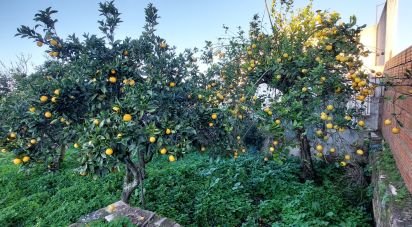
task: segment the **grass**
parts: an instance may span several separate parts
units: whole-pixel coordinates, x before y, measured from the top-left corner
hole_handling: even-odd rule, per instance
[[[0,201],[0,226],[65,226],[76,221],[81,216],[118,200],[121,192],[119,185],[121,185],[121,178],[120,174],[109,175],[95,180],[89,176],[79,176],[79,174],[73,171],[74,162],[69,160],[65,162],[61,171],[54,173],[47,173],[41,168],[32,169],[28,172],[19,172],[19,168],[11,163],[12,156],[10,154],[0,155],[0,193],[3,197]]]
[[[266,162],[252,155],[245,155],[236,160],[230,159],[210,160],[206,155],[192,154],[174,163],[168,163],[165,156],[158,157],[147,167],[148,178],[145,182],[147,209],[157,212],[162,215],[173,219],[186,226],[291,226],[370,226],[371,215],[363,205],[354,205],[344,194],[345,183],[342,176],[342,169],[334,166],[322,167],[323,185],[317,185],[311,181],[301,182],[298,177],[298,162],[292,160],[282,165],[270,161]],[[74,222],[81,216],[119,200],[121,191],[122,171],[95,179],[90,176],[80,176],[72,170],[77,166],[70,154],[59,173],[46,173],[40,168],[33,169],[29,172],[19,172],[18,167],[11,164],[11,154],[0,154],[0,192],[3,196],[0,202],[0,226],[66,226]],[[131,226],[127,220],[119,219],[115,223],[93,222],[91,226]],[[138,206],[139,198],[137,192],[133,197],[132,205]]]
[[[380,194],[384,197],[383,200],[387,200],[389,199],[395,201],[398,205],[402,205],[402,203],[410,194],[396,165],[396,162],[390,149],[388,143],[383,143],[381,150],[377,155],[377,165],[382,172],[386,175],[386,179],[381,179],[382,183],[379,185],[381,193]],[[387,190],[389,184],[393,185],[397,190],[397,194],[395,195],[390,194],[390,197]]]

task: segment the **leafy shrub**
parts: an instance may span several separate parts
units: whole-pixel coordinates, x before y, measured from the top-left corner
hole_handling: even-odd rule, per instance
[[[186,226],[254,226],[261,225],[288,226],[292,225],[305,226],[327,226],[331,225],[352,226],[368,226],[371,218],[362,203],[356,203],[345,197],[345,182],[342,168],[333,167],[325,168],[320,174],[323,178],[323,186],[310,181],[302,183],[299,178],[299,163],[292,159],[282,165],[272,161],[266,162],[251,155],[243,155],[236,159],[209,159],[207,155],[192,154],[179,161],[167,164],[166,156],[157,156],[148,167],[148,178],[145,182],[146,208]],[[89,176],[80,176],[72,169],[76,166],[72,149],[60,171],[46,174],[39,166],[27,172],[17,173],[18,167],[9,162],[11,154],[0,154],[0,192],[3,196],[0,202],[0,226],[65,226],[76,221],[82,216],[117,200],[121,192],[122,171],[96,179]],[[126,219],[119,219],[116,223],[93,222],[90,226],[103,226],[130,225]],[[134,196],[131,205],[139,204],[139,197]]]
[[[0,200],[0,226],[65,226],[76,221],[80,216],[91,212],[115,201],[119,198],[121,190],[120,186],[122,178],[120,174],[115,174],[96,180],[89,176],[80,177],[73,169],[73,161],[67,161],[60,172],[44,174],[45,170],[39,167],[31,169],[31,172],[18,172],[18,167],[13,165],[9,162],[11,154],[3,154],[0,158],[0,193],[3,197]]]
[[[216,226],[220,225],[237,226],[245,225],[255,226],[259,224],[266,225],[274,224],[281,225],[293,225],[326,226],[333,225],[356,226],[369,225],[370,217],[363,206],[352,205],[351,201],[345,197],[344,190],[343,172],[337,168],[320,173],[325,178],[324,184],[319,186],[312,182],[301,183],[298,177],[299,163],[293,160],[283,165],[279,165],[274,162],[266,162],[250,155],[242,156],[235,160],[220,159],[212,160],[204,156],[190,155],[184,161],[165,166],[162,162],[156,162],[148,168],[149,177],[145,186],[147,202],[147,209],[155,211],[184,225],[200,226]]]

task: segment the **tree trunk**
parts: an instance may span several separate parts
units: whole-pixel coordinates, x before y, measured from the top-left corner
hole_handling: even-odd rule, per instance
[[[309,141],[306,135],[301,135],[303,134],[299,133],[300,146],[301,170],[301,177],[306,180],[311,180],[315,179],[315,172],[311,156],[310,150],[310,146]]]
[[[273,137],[272,135],[268,135],[266,136],[261,149],[261,152],[269,151],[269,147],[270,147],[273,141]]]
[[[126,203],[129,203],[131,196],[140,184],[140,197],[141,203],[140,205],[143,210],[145,206],[144,193],[144,184],[143,184],[145,177],[145,164],[151,160],[152,156],[150,156],[148,160],[145,160],[145,156],[150,150],[148,144],[145,151],[138,151],[139,159],[137,163],[133,163],[133,161],[129,158],[131,157],[125,158],[126,170],[126,174],[124,178],[123,189],[121,200]]]
[[[58,161],[58,167],[59,169],[64,160],[66,151],[66,147],[65,145],[61,145],[60,150]]]
[[[60,145],[60,151],[56,156],[52,156],[52,158],[50,164],[48,166],[48,170],[54,172],[60,170],[60,168],[64,160],[65,155],[66,151],[66,147],[64,145]],[[58,145],[56,145],[55,149],[59,148],[58,147]]]
[[[145,208],[144,193],[144,187],[145,169],[145,153],[148,152],[149,146],[149,145],[146,146],[146,151],[142,152],[139,152],[139,172],[140,190],[141,208],[143,209]]]
[[[128,204],[131,196],[135,190],[139,185],[141,177],[140,178],[140,173],[139,169],[135,165],[129,158],[126,158],[125,163],[126,161],[126,173],[124,178],[122,195],[121,196],[121,200],[126,203]]]

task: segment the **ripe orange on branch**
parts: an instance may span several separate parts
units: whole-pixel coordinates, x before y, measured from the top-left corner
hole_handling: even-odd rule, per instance
[[[56,89],[55,91],[54,89],[54,94],[57,96],[61,95],[60,94],[60,89]]]
[[[30,161],[30,157],[28,156],[24,156],[22,160],[24,163],[29,162]]]
[[[125,114],[123,117],[123,121],[128,122],[132,120],[132,116],[129,114]]]
[[[17,134],[13,132],[9,134],[9,138],[14,139],[15,139],[17,135],[15,135]]]
[[[389,119],[387,119],[384,121],[384,125],[391,125],[392,123],[393,122]]]
[[[22,163],[22,160],[18,158],[14,158],[16,159],[13,159],[13,163],[16,165],[18,165]]]
[[[393,134],[399,134],[400,132],[400,128],[394,127],[395,128],[391,128],[393,129],[391,130]]]
[[[47,118],[51,118],[52,116],[51,112],[47,111],[44,113],[44,116]]]
[[[362,120],[361,119],[358,123],[358,124],[360,127],[364,127],[365,126],[365,122]]]
[[[117,78],[112,76],[110,77],[109,78],[109,82],[112,83],[116,83],[117,82]]]
[[[46,96],[41,96],[40,99],[41,103],[44,103],[48,101],[48,97]]]
[[[172,155],[171,154],[168,158],[170,162],[172,162],[176,161],[176,158]]]
[[[112,148],[108,148],[105,150],[105,154],[110,156],[111,155],[113,154],[113,149]]]
[[[149,139],[150,144],[151,143],[155,143],[156,141],[156,137],[151,136]]]
[[[56,40],[52,39],[51,38],[50,43],[52,46],[56,46],[58,43]]]

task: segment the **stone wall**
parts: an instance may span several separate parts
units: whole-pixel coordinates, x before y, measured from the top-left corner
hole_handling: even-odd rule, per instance
[[[375,226],[384,227],[412,226],[412,195],[408,192],[404,183],[401,178],[390,152],[387,148],[380,143],[380,138],[372,140],[371,151],[370,159],[372,167],[373,204]]]

